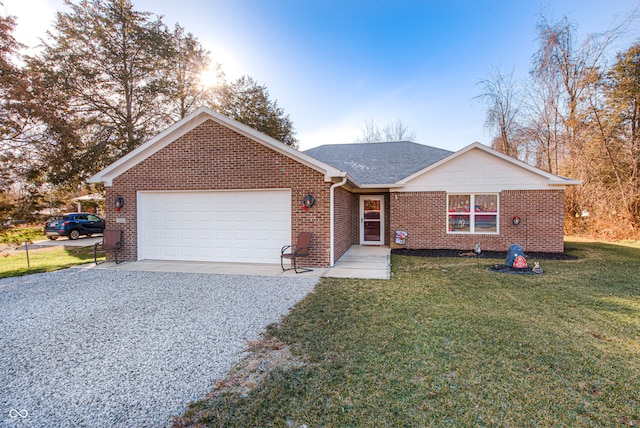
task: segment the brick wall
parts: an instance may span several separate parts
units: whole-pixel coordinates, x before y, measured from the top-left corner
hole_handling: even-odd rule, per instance
[[[391,224],[389,235],[392,248],[429,249],[449,249],[472,250],[478,242],[482,249],[490,251],[506,251],[509,245],[516,243],[521,245],[525,251],[538,252],[564,252],[563,238],[564,194],[562,190],[517,190],[500,192],[499,234],[447,234],[446,207],[446,192],[399,192],[390,194],[391,203],[390,212]],[[394,236],[396,230],[406,231],[408,235],[405,245],[395,244]],[[517,227],[512,224],[512,218],[517,215],[523,220]]]
[[[342,187],[338,187],[334,190],[335,204],[335,214],[334,218],[335,226],[335,234],[334,238],[335,248],[335,252],[334,257],[336,262],[353,244],[354,229],[353,217],[357,217],[357,212],[354,213],[354,206],[352,202],[354,195]]]
[[[310,256],[304,261],[307,266],[328,266],[330,260],[329,245],[330,237],[329,226],[330,206],[329,195],[330,183],[326,183],[322,174],[223,126],[210,119],[116,178],[113,182],[113,186],[106,189],[107,211],[107,229],[123,229],[125,237],[124,260],[137,260],[137,238],[136,191],[145,191],[264,189],[290,188],[292,196],[291,203],[291,236],[294,241],[301,230],[314,232]],[[308,212],[302,209],[302,200],[308,192],[316,198],[316,205]],[[112,202],[118,194],[125,199],[126,204],[122,212],[116,213]]]
[[[385,236],[384,241],[385,245],[389,245],[392,241],[390,237],[391,236],[390,232],[391,228],[391,206],[390,193],[384,194],[385,201],[384,214],[385,212],[384,225]],[[395,240],[395,229],[393,233],[393,237]]]
[[[351,220],[352,227],[351,236],[351,240],[352,244],[358,245],[360,241],[360,194],[351,194],[351,200],[352,212],[353,214]]]

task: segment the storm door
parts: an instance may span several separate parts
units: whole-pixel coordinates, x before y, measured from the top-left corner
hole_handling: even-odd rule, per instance
[[[384,196],[379,195],[375,196],[365,195],[360,195],[360,245],[384,245]]]

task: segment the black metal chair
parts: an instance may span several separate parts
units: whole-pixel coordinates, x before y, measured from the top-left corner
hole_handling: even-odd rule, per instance
[[[301,232],[298,236],[296,247],[289,245],[282,247],[281,252],[281,266],[283,271],[292,270],[292,269],[297,273],[309,272],[313,269],[303,268],[298,267],[298,258],[303,258],[308,256],[310,247],[311,239],[313,234],[310,232]],[[284,268],[284,259],[290,259],[293,266],[292,268]],[[289,252],[284,252],[289,249]]]

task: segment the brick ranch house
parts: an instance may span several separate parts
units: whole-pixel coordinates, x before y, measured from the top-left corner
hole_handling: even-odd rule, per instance
[[[383,245],[413,249],[473,249],[478,242],[484,250],[504,251],[511,243],[519,243],[528,252],[563,252],[564,188],[580,182],[545,172],[477,143],[453,152],[409,142],[327,145],[300,152],[245,125],[205,108],[200,108],[92,177],[89,182],[106,184],[107,229],[122,229],[124,233],[123,260],[133,261],[146,259],[230,262],[279,263],[280,247],[294,242],[299,232],[313,231],[312,249],[306,264],[319,267],[331,266],[353,245]],[[404,244],[396,243],[396,231],[407,232]],[[116,211],[114,200],[121,197],[125,205]]]

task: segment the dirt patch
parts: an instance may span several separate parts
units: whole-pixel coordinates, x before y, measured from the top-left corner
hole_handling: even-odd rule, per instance
[[[458,257],[477,258],[506,259],[507,251],[502,252],[492,251],[482,251],[478,255],[474,251],[464,250],[438,249],[409,249],[402,248],[391,250],[392,254],[407,256],[424,257]],[[528,260],[574,260],[578,257],[564,253],[527,252],[524,257]]]
[[[270,337],[254,341],[249,342],[247,352],[250,354],[246,357],[232,369],[230,376],[218,382],[208,397],[214,397],[223,394],[233,393],[242,397],[246,396],[276,368],[283,369],[304,367],[306,365],[297,359],[291,354],[289,346],[279,341],[276,338]]]
[[[289,346],[272,337],[248,342],[247,356],[240,362],[233,367],[227,377],[217,382],[213,390],[209,393],[204,401],[209,401],[224,395],[233,395],[244,399],[262,382],[266,379],[274,369],[283,370],[308,366],[291,354]],[[173,417],[173,428],[184,427],[200,426],[197,421],[203,416],[207,414],[207,410],[197,411],[188,411],[183,417]]]
[[[0,257],[6,257],[12,254],[15,250],[15,246],[13,246],[6,244],[0,244]]]
[[[25,249],[24,245],[20,246],[10,245],[4,244],[0,244],[0,257],[6,257],[19,254],[25,254]],[[29,253],[41,252],[54,251],[59,249],[61,247],[50,246],[46,246],[29,245]],[[64,246],[65,249],[70,249],[71,247]]]

